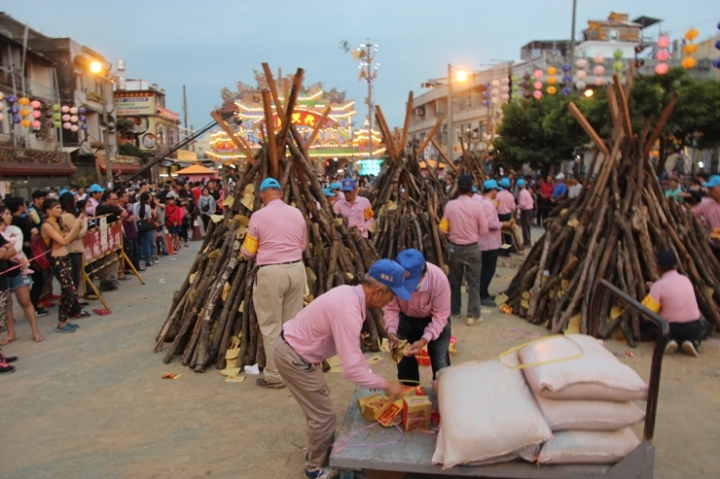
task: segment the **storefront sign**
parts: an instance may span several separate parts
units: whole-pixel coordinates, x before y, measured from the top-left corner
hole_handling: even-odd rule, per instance
[[[156,115],[155,98],[154,94],[145,92],[115,92],[115,108],[117,116]]]
[[[157,114],[162,118],[170,120],[174,122],[178,122],[179,120],[179,114],[165,108],[159,107],[157,107]]]
[[[321,115],[312,112],[306,111],[297,111],[292,113],[291,122],[294,125],[304,126],[311,127],[315,127],[316,123],[320,121]],[[273,119],[276,128],[280,128],[282,125],[282,119],[275,115]]]

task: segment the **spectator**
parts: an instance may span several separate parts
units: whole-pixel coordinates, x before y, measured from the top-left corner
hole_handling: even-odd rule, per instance
[[[145,266],[149,267],[153,266],[153,261],[152,246],[155,241],[155,228],[152,222],[152,212],[149,205],[151,198],[149,192],[145,192],[140,195],[138,202],[133,205],[133,213],[136,218],[136,226],[138,233],[139,256],[145,260]]]
[[[181,248],[179,236],[182,225],[184,217],[184,212],[183,208],[177,205],[175,201],[179,199],[176,195],[169,195],[166,197],[165,224],[172,241],[173,247],[177,252]]]
[[[100,291],[110,291],[118,289],[118,278],[122,277],[119,273],[119,263],[116,251],[112,251],[100,261],[105,266],[96,273],[100,279]],[[107,223],[108,225],[125,219],[128,215],[127,211],[119,207],[118,202],[118,196],[115,191],[105,190],[102,195],[102,204],[96,207],[96,216],[107,216]]]
[[[138,234],[136,224],[137,219],[133,211],[133,207],[130,203],[130,198],[127,192],[118,192],[118,206],[125,210],[128,214],[123,220],[124,242],[124,250],[125,254],[137,271],[145,271],[140,266],[139,261]],[[123,272],[126,275],[135,273],[131,269],[126,266]]]
[[[715,257],[720,261],[720,175],[714,175],[704,184],[707,189],[708,198],[705,198],[699,205],[695,206],[692,210],[706,229],[710,239],[710,245]]]
[[[569,186],[568,187],[568,198],[573,199],[579,197],[580,193],[582,192],[583,186],[576,177],[571,177],[568,182]]]
[[[562,172],[555,177],[557,181],[553,189],[552,198],[552,203],[555,204],[563,200],[567,197],[568,191],[567,186],[565,183],[565,178]]]
[[[202,216],[202,220],[204,228],[207,233],[210,218],[214,213],[216,208],[215,199],[210,195],[210,191],[207,187],[202,189],[202,195],[198,202],[198,207]]]
[[[531,194],[525,187],[526,183],[523,179],[518,179],[517,184],[519,189],[518,200],[518,208],[520,212],[520,221],[523,237],[524,246],[528,248],[532,246],[531,235],[531,224],[534,213],[534,203]]]
[[[88,197],[89,205],[86,210],[91,216],[97,216],[95,209],[100,203],[102,199],[102,195],[105,190],[97,184],[93,184],[88,190]]]
[[[7,326],[9,318],[9,286],[8,282],[7,271],[11,266],[8,260],[17,253],[13,245],[7,242],[4,238],[0,236],[0,333],[7,331]],[[0,355],[0,373],[5,373],[14,372],[15,368],[7,363],[18,359],[15,357],[7,359],[4,355]]]
[[[674,176],[669,179],[668,189],[665,190],[665,195],[667,198],[676,200],[679,203],[683,203],[684,200],[682,196],[683,192],[680,182],[678,177]]]
[[[540,191],[539,212],[539,226],[544,226],[544,222],[547,218],[553,206],[552,198],[555,186],[552,175],[548,175],[544,182],[541,181]]]
[[[76,237],[67,247],[72,266],[72,271],[73,283],[79,292],[81,285],[83,263],[84,247],[82,239],[86,234],[88,229],[88,221],[84,211],[79,214],[74,198],[71,193],[63,193],[59,199],[63,212],[61,216],[61,220],[65,234],[69,233],[77,218],[81,218],[83,223]],[[88,202],[81,200],[85,206]]]

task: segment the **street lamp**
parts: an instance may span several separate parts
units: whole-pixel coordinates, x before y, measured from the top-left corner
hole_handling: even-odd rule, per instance
[[[453,93],[452,86],[453,88],[453,72],[452,65],[448,63],[448,68],[447,83],[448,81],[447,96],[447,121],[448,133],[447,156],[452,162],[453,156],[453,151],[455,136],[454,134],[452,97]],[[463,83],[467,81],[469,77],[469,73],[463,69],[455,71],[455,80],[460,83]]]
[[[113,156],[109,142],[109,125],[107,107],[107,101],[109,97],[107,94],[107,84],[112,85],[113,81],[101,74],[103,67],[102,63],[97,61],[90,62],[90,70],[96,77],[101,79],[102,83],[102,109],[103,123],[105,126],[105,130],[103,136],[105,158],[106,168],[107,188],[112,188],[113,184],[112,164]]]

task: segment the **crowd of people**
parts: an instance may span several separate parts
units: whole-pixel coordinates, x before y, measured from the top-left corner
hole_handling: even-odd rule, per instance
[[[160,257],[176,254],[192,239],[201,239],[213,214],[222,214],[224,189],[218,181],[191,182],[186,179],[173,179],[162,184],[152,185],[145,182],[117,186],[107,190],[95,183],[88,188],[76,187],[34,191],[29,201],[19,196],[8,195],[0,201],[0,333],[7,333],[0,340],[1,347],[17,339],[12,298],[18,302],[31,327],[33,339],[39,343],[45,339],[38,326],[38,318],[50,315],[48,309],[56,307],[58,320],[54,332],[73,333],[80,327],[74,320],[91,316],[84,308],[98,298],[83,278],[83,268],[90,273],[90,279],[99,283],[98,288],[100,292],[117,290],[122,280],[159,264]],[[126,263],[123,256],[113,252],[92,263],[84,265],[83,257],[85,250],[83,239],[87,232],[98,225],[100,217],[105,217],[108,224],[121,222],[123,227],[123,249],[132,266]],[[10,364],[15,358],[0,354],[0,373],[12,372],[16,369]],[[59,294],[54,293],[53,280],[59,285]],[[87,293],[80,297],[81,289]]]

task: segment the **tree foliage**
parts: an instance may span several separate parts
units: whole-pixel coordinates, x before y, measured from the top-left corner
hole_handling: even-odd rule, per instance
[[[494,145],[498,162],[504,166],[516,168],[527,162],[532,168],[542,168],[571,159],[574,149],[589,144],[589,139],[567,108],[569,101],[574,102],[602,138],[610,137],[613,125],[605,89],[598,89],[590,99],[574,93],[567,97],[544,95],[540,100],[526,99],[504,106],[504,118]],[[704,149],[720,146],[720,81],[695,81],[683,68],[676,68],[664,75],[639,76],[634,81],[629,100],[631,119],[634,131],[641,131],[649,121],[654,125],[676,90],[681,96],[662,132],[659,143],[660,165],[664,165],[666,158],[672,153],[688,146]]]

